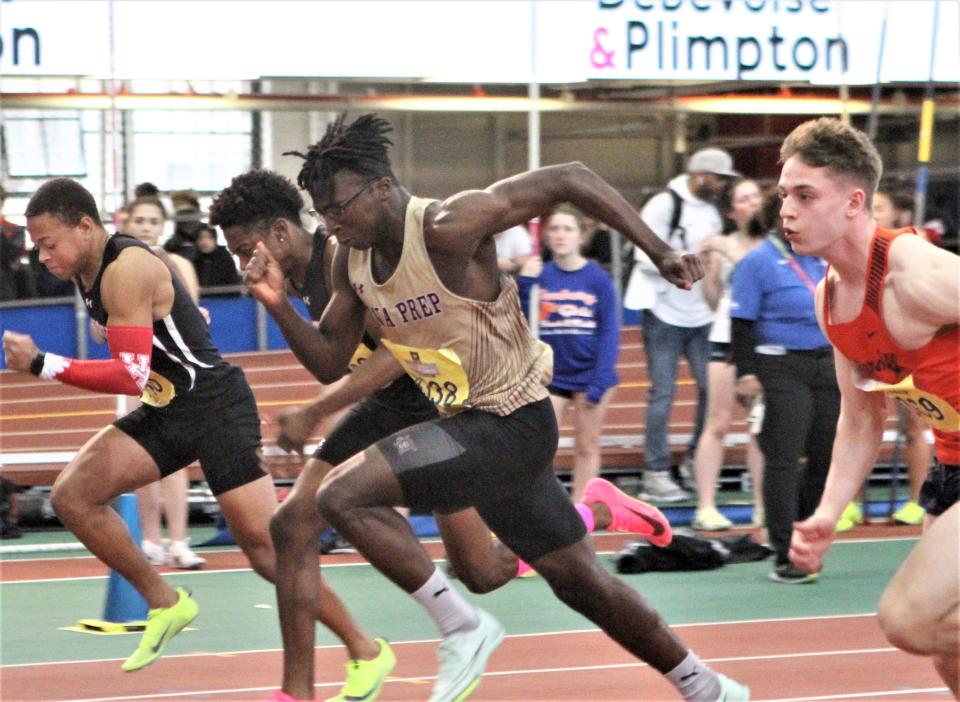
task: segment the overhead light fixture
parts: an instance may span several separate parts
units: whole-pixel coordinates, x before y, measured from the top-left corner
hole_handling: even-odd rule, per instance
[[[730,96],[693,96],[676,98],[676,103],[682,111],[722,114],[763,114],[808,115],[840,114],[844,112],[851,114],[865,114],[871,112],[871,101],[858,98],[844,101],[838,98],[794,96],[754,96],[732,95]]]
[[[382,100],[386,108],[407,111],[466,112],[527,112],[534,108],[532,102],[528,97],[490,96],[385,96]],[[536,104],[537,109],[544,111],[556,111],[565,109],[567,105],[565,101],[554,98],[539,98]]]

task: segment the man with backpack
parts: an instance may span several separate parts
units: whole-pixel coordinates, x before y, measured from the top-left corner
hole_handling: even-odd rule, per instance
[[[643,336],[651,385],[648,401],[645,447],[646,464],[643,478],[642,499],[663,502],[676,502],[687,498],[689,494],[671,478],[667,428],[674,392],[678,363],[682,354],[687,360],[698,387],[698,402],[695,428],[688,444],[687,461],[691,459],[703,426],[706,403],[706,370],[709,357],[708,337],[714,314],[706,301],[697,282],[689,291],[657,283],[643,319]],[[652,196],[641,209],[640,218],[662,239],[676,249],[696,251],[702,240],[722,232],[721,217],[716,205],[730,179],[739,175],[733,168],[732,158],[727,152],[717,148],[706,148],[696,152],[689,158],[686,171],[670,180],[666,189]],[[645,261],[638,259],[635,265],[643,273]]]

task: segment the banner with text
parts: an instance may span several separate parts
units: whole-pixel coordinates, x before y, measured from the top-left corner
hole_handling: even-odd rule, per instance
[[[824,84],[867,84],[875,81],[879,60],[881,81],[927,81],[931,76],[942,83],[960,81],[960,4],[954,0],[531,0],[394,0],[255,1],[193,0],[189,3],[153,0],[0,0],[0,76],[76,76],[172,79],[249,79],[265,77],[345,77],[419,79],[452,82],[572,83],[589,79],[807,81]],[[886,16],[887,28],[881,56],[882,25]]]

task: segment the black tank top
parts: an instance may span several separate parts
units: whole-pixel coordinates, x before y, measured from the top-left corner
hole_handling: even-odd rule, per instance
[[[324,272],[324,253],[330,235],[319,227],[313,238],[313,246],[303,285],[299,292],[300,296],[314,321],[319,321],[330,299],[330,294],[325,281]],[[379,401],[401,409],[414,411],[427,410],[433,406],[423,395],[409,376],[405,374],[389,385],[377,391],[372,396]],[[372,353],[378,346],[377,341],[365,331],[360,342]]]
[[[325,282],[324,273],[324,254],[330,235],[320,227],[313,236],[313,242],[311,257],[308,264],[303,285],[298,292],[308,311],[312,320],[319,321],[330,299],[330,295]]]
[[[171,274],[174,293],[173,305],[166,316],[153,322],[153,335],[150,378],[141,400],[146,404],[161,408],[189,393],[194,397],[199,393],[217,394],[217,383],[232,371],[233,367],[226,363],[211,340],[206,322],[176,275]],[[115,234],[108,239],[104,251],[101,267],[90,290],[84,288],[79,278],[75,280],[92,319],[105,326],[109,320],[101,298],[101,281],[105,270],[114,262],[124,249],[135,247],[151,251],[149,246],[129,235]]]

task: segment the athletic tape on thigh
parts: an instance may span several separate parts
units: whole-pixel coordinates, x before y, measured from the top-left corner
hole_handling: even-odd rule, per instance
[[[435,422],[416,425],[396,433],[390,437],[379,442],[379,446],[384,456],[397,473],[443,462],[457,457],[465,453],[465,448]]]

